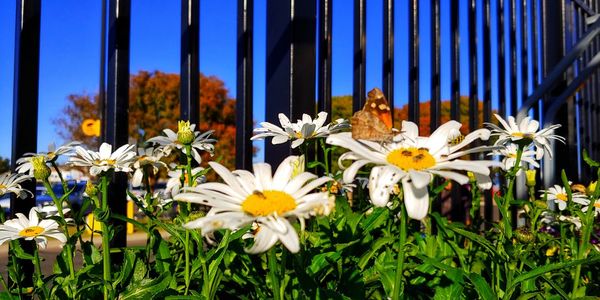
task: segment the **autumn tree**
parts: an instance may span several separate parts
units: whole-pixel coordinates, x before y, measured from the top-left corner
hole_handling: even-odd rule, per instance
[[[9,159],[0,157],[0,174],[1,174],[10,170],[10,163]]]
[[[152,72],[141,71],[130,76],[129,107],[129,136],[141,146],[145,140],[160,134],[163,129],[168,128],[176,131],[179,117],[179,75],[156,71]],[[235,163],[235,100],[228,97],[228,91],[222,80],[212,76],[205,76],[200,74],[200,123],[197,128],[201,131],[215,130],[214,135],[217,140],[214,159],[220,160],[226,166],[233,168]],[[63,114],[54,120],[59,136],[66,140],[79,140],[93,148],[98,148],[100,140],[96,137],[90,137],[83,134],[81,126],[84,119],[99,119],[99,102],[98,95],[80,94],[74,94],[67,96],[68,103],[63,110]],[[204,161],[209,157],[205,154]]]

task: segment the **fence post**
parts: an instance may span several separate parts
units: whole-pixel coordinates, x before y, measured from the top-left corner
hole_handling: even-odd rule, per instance
[[[312,0],[267,0],[267,44],[266,89],[266,106],[265,117],[268,122],[278,124],[278,113],[288,115],[293,122],[304,113],[314,116],[316,108],[315,101],[315,68],[316,14],[316,1]],[[265,144],[265,161],[274,166],[278,165],[287,155],[291,154],[288,143],[280,145],[272,145],[268,140]]]
[[[199,0],[181,0],[181,32],[180,67],[180,119],[184,120],[188,120],[192,123],[196,124],[199,129],[199,107],[200,89],[199,66],[199,21],[200,5]]]
[[[253,146],[251,141],[253,124],[253,42],[254,0],[238,0],[237,15],[237,62],[236,117],[236,169],[250,169],[252,165]]]
[[[128,143],[128,115],[129,91],[130,19],[130,11],[131,5],[130,0],[111,0],[109,6],[108,62],[107,90],[103,118],[103,141],[111,144],[114,149]],[[113,213],[126,215],[126,204],[127,174],[119,172],[114,175],[109,191],[109,205]],[[121,229],[115,231],[110,247],[126,247],[126,239],[125,222],[112,219],[112,225]]]
[[[41,4],[41,0],[17,0],[16,13],[14,76],[13,113],[11,169],[14,170],[16,166],[16,161],[26,153],[31,152],[37,152],[38,103],[39,81],[39,59]],[[21,213],[28,215],[29,210],[36,205],[35,196],[36,187],[35,179],[20,184],[35,195],[22,200],[13,195],[10,200],[11,214]],[[30,260],[20,260],[19,263],[22,267],[27,285],[32,283],[33,266]],[[23,248],[29,253],[33,253],[34,243],[20,240]]]

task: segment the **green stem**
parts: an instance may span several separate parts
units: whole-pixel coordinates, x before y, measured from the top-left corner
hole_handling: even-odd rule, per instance
[[[111,298],[109,294],[110,292],[108,287],[111,277],[110,247],[109,243],[108,226],[104,218],[101,221],[102,241],[103,259],[103,278],[104,282],[103,286],[104,294],[104,299],[107,300]],[[105,212],[108,210],[107,196],[108,188],[108,181],[107,176],[105,173],[102,177],[101,187],[102,191],[102,211]]]
[[[63,228],[64,233],[67,239],[67,243],[65,245],[67,252],[67,260],[69,271],[69,275],[71,279],[75,278],[74,264],[73,253],[73,249],[72,245],[70,241],[70,236],[67,223],[65,218],[62,205],[62,201],[56,196],[48,180],[49,179],[45,179],[43,183],[48,193],[51,197],[53,201],[57,208],[58,213],[61,219],[64,221]],[[62,176],[61,179],[62,182]]]
[[[594,207],[593,205],[596,198],[594,198],[589,201],[591,201],[585,216],[585,224],[583,228],[583,234],[580,241],[577,253],[577,260],[585,259],[587,256],[587,250],[592,230],[594,226]],[[575,293],[578,288],[580,279],[582,264],[577,264],[575,274],[573,288],[572,297],[575,297]]]
[[[269,271],[269,275],[271,283],[273,295],[273,300],[279,300],[283,299],[280,292],[280,285],[278,273],[278,265],[276,253],[276,247],[274,246],[267,252],[267,258]]]
[[[68,191],[68,186],[66,182],[64,180],[62,174],[59,169],[58,166],[55,161],[52,161],[51,163],[54,169],[57,173],[61,182],[63,189],[64,193],[67,193]]]
[[[21,269],[17,266],[19,266],[16,255],[13,254],[15,253],[10,253],[14,251],[14,244],[20,242],[17,240],[12,240],[14,241],[10,241],[9,256],[11,260],[11,266],[17,278],[21,278]],[[22,292],[21,281],[17,280],[12,283],[16,284],[19,297],[19,299],[22,299]]]
[[[189,244],[189,240],[190,234],[188,230],[186,230],[185,235],[185,241],[184,245],[185,249],[184,248],[185,262],[185,268],[184,272],[185,272],[184,276],[185,282],[185,290],[184,295],[187,295],[188,293],[189,288],[190,284],[190,269]]]
[[[43,277],[41,268],[41,264],[40,260],[39,253],[37,246],[36,246],[34,250],[34,262],[33,260],[35,270],[36,280],[36,286],[42,290],[44,297],[44,299],[48,299],[49,297],[48,291],[44,282],[43,281]]]
[[[405,255],[404,248],[406,242],[407,234],[407,215],[405,206],[401,204],[401,211],[400,236],[398,246],[398,252],[396,272],[394,288],[392,298],[394,300],[400,299],[400,295],[403,294],[403,272]]]
[[[519,146],[516,159],[515,164],[512,168],[507,175],[508,183],[508,187],[502,208],[507,221],[504,222],[505,226],[512,226],[512,216],[510,210],[510,204],[514,199],[513,193],[514,191],[514,184],[516,180],[516,176],[517,172],[521,169],[520,164],[522,155],[524,148],[523,146]],[[512,236],[512,230],[508,230],[505,227],[505,233],[508,233],[507,236],[510,239]]]

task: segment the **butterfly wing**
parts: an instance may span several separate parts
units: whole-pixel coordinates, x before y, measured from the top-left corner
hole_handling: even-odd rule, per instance
[[[382,142],[386,142],[390,141],[393,137],[392,131],[376,116],[372,113],[361,110],[355,113],[351,119],[352,131],[352,137],[355,139],[359,139]]]
[[[391,140],[393,136],[392,129],[392,119],[391,110],[386,99],[381,90],[375,88],[368,93],[368,98],[362,110],[355,113],[351,119],[352,131],[352,137],[355,139],[360,139],[383,142],[386,142]]]
[[[368,93],[367,101],[362,109],[373,114],[381,121],[386,125],[389,130],[391,130],[393,126],[392,119],[392,114],[391,109],[382,91],[377,88],[375,88]]]

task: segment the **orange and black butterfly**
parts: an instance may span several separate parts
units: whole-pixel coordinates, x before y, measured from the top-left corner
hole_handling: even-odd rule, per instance
[[[391,109],[382,91],[377,88],[375,88],[368,93],[368,97],[363,109],[355,113],[351,119],[352,131],[352,137],[355,139],[360,139],[381,142],[388,142],[392,140],[394,134],[392,129],[393,125],[392,120],[392,114]]]

